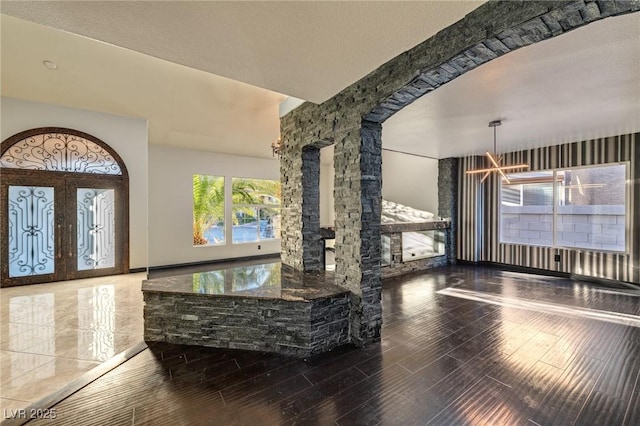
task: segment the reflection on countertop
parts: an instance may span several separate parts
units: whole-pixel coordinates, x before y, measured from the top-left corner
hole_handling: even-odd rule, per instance
[[[346,289],[334,285],[334,273],[329,271],[307,272],[301,272],[279,262],[268,263],[208,271],[169,277],[151,279],[143,281],[142,288],[143,292],[161,292],[251,298],[291,300],[301,301],[347,293]]]

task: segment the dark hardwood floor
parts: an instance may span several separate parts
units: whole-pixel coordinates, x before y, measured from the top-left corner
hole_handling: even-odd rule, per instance
[[[96,425],[142,424],[155,425],[251,425],[306,424],[375,425],[475,424],[500,425],[640,425],[640,292],[599,288],[590,284],[484,268],[459,266],[384,282],[383,304],[384,320],[382,341],[363,348],[344,347],[311,359],[297,359],[268,354],[153,343],[148,348],[55,406],[56,419],[35,421],[28,424]]]

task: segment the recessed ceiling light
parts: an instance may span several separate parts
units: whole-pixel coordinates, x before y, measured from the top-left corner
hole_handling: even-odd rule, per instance
[[[48,60],[44,60],[43,62],[44,66],[50,70],[57,70],[58,67],[57,64],[52,61]]]

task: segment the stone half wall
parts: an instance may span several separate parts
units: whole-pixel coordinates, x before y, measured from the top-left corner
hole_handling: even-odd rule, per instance
[[[393,114],[419,98],[482,64],[515,50],[547,39],[604,18],[640,10],[640,0],[624,1],[488,1],[459,21],[420,44],[396,57],[320,105],[305,103],[281,119],[282,144],[281,173],[283,202],[282,261],[299,270],[316,270],[321,263],[319,247],[319,228],[314,215],[309,213],[319,203],[313,198],[319,195],[304,183],[316,181],[315,168],[305,165],[305,150],[333,144],[335,161],[336,284],[352,292],[354,309],[352,313],[351,336],[354,343],[362,344],[379,339],[381,322],[380,222],[381,176],[381,124]],[[450,206],[446,207],[454,218],[455,213]],[[451,237],[455,243],[457,235],[455,230]]]
[[[293,301],[287,300],[216,296],[144,291],[144,341],[161,341],[170,343],[267,352],[303,357],[322,353],[349,342],[350,294],[346,293],[310,300]]]

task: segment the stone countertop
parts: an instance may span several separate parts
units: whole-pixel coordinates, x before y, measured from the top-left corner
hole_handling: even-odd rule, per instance
[[[430,230],[441,230],[450,228],[451,224],[450,219],[438,219],[440,220],[405,222],[381,222],[381,233],[383,234],[403,232],[410,232]],[[335,239],[335,228],[324,227],[326,228],[320,228],[320,235],[322,239]]]
[[[264,299],[275,299],[293,301],[305,301],[348,293],[346,289],[334,285],[334,274],[328,271],[316,272],[301,272],[278,262],[209,271],[176,276],[144,280],[142,284],[142,292],[189,294],[216,297],[234,297]]]
[[[411,232],[430,230],[441,230],[450,228],[451,224],[450,219],[444,219],[442,220],[437,220],[421,222],[407,222],[385,223],[381,223],[381,233],[383,234],[388,233]]]

